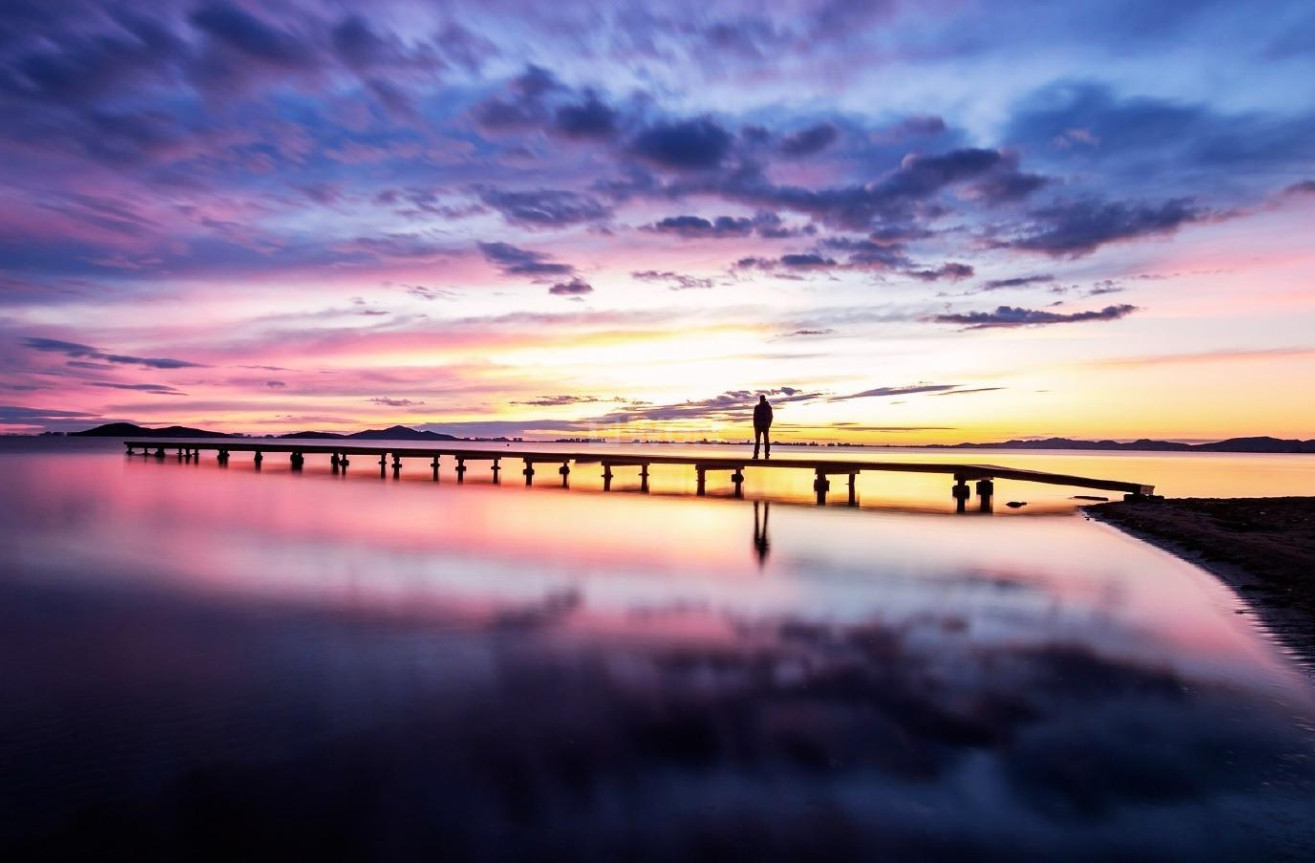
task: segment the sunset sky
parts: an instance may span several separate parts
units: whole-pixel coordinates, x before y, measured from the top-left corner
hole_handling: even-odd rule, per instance
[[[783,438],[904,444],[1051,436],[1206,440],[1254,434],[1315,438],[1315,8],[1308,2],[773,2],[464,2],[6,0],[0,7],[0,431],[72,430],[117,420],[259,433],[413,425],[462,435],[744,437],[756,393],[769,393]]]

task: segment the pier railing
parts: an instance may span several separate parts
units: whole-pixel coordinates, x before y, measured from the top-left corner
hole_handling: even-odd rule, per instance
[[[443,458],[453,460],[457,482],[463,482],[469,462],[489,462],[495,482],[500,480],[502,460],[522,461],[525,485],[533,485],[537,465],[556,465],[563,485],[567,484],[572,464],[601,466],[604,490],[610,490],[615,468],[639,467],[642,491],[647,491],[650,465],[686,465],[696,470],[698,496],[706,495],[708,472],[729,471],[735,494],[742,497],[746,468],[813,471],[817,504],[826,504],[832,477],[847,477],[848,503],[856,503],[856,476],[864,472],[939,473],[953,478],[952,495],[962,513],[974,489],[984,510],[990,508],[996,479],[1119,492],[1133,499],[1152,497],[1155,488],[1149,484],[983,464],[852,459],[838,460],[792,457],[756,461],[739,455],[670,455],[642,453],[569,452],[522,449],[475,449],[456,446],[416,447],[254,440],[192,441],[126,440],[126,454],[163,459],[171,449],[179,460],[199,459],[202,451],[214,451],[220,464],[227,464],[233,453],[252,453],[255,466],[259,467],[267,455],[287,454],[292,468],[300,471],[308,455],[329,455],[333,471],[346,471],[353,457],[377,460],[381,476],[391,469],[396,476],[403,470],[403,460],[428,460],[433,477],[437,480]]]

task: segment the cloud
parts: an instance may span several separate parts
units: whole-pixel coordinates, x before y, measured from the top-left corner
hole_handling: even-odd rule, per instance
[[[1291,196],[1308,195],[1315,195],[1315,179],[1308,179],[1291,184],[1284,189],[1284,194]]]
[[[1134,305],[1107,306],[1103,309],[1066,314],[1007,306],[1001,306],[991,312],[977,312],[962,314],[944,314],[935,316],[932,320],[938,323],[962,324],[968,329],[1003,328],[1096,321],[1113,321],[1127,316],[1138,309]]]
[[[686,120],[656,123],[638,134],[630,144],[629,153],[659,168],[686,171],[708,170],[719,167],[729,154],[733,140],[731,135],[709,116]]]
[[[856,393],[830,397],[828,401],[841,401],[868,398],[882,398],[903,396],[926,393],[941,393],[957,389],[958,385],[932,384],[917,384],[904,386],[887,386],[871,389]]]
[[[134,384],[107,382],[95,382],[90,385],[97,387],[141,392],[160,395],[185,395],[187,394],[167,385],[144,383]]]
[[[550,287],[548,292],[553,295],[577,297],[589,294],[594,292],[594,288],[578,276],[568,281],[554,284]]]
[[[276,66],[293,68],[310,66],[313,62],[313,55],[309,50],[288,33],[268,25],[261,20],[234,5],[222,2],[209,2],[192,13],[190,20],[200,30],[250,59]]]
[[[769,211],[760,211],[752,217],[719,216],[712,219],[691,215],[671,216],[641,228],[645,231],[677,236],[686,239],[710,239],[741,238],[755,234],[766,239],[779,239],[813,234],[811,227],[795,228],[786,226],[778,215]]]
[[[754,228],[754,220],[744,217],[718,216],[715,221],[692,215],[666,217],[646,227],[642,230],[679,236],[683,238],[713,238],[742,237],[750,235]]]
[[[1080,257],[1092,253],[1103,245],[1147,237],[1172,235],[1183,225],[1202,220],[1206,214],[1191,199],[1181,198],[1156,204],[1094,201],[1090,200],[1062,202],[1032,211],[1030,228],[1022,237],[1003,244],[1008,247],[1041,253],[1054,257]]]
[[[645,270],[630,272],[631,277],[639,281],[654,283],[666,283],[671,290],[706,289],[713,287],[713,280],[709,278],[703,278],[691,276],[670,271]]]
[[[603,102],[594,91],[586,91],[584,100],[579,103],[561,105],[554,111],[552,130],[570,139],[607,140],[614,138],[618,134],[619,120],[618,112]]]
[[[778,148],[784,155],[795,158],[813,155],[825,149],[837,140],[839,133],[836,127],[829,123],[821,123],[808,128],[785,136],[778,144]]]
[[[383,406],[394,407],[409,407],[426,405],[424,401],[419,401],[403,398],[379,397],[375,397],[368,400],[372,403]]]
[[[630,405],[589,420],[594,423],[622,423],[691,420],[738,423],[750,418],[760,395],[766,395],[776,406],[814,401],[822,397],[821,393],[804,391],[789,385],[772,389],[727,391],[713,397],[676,403],[652,405]]]
[[[553,407],[580,404],[589,404],[607,401],[618,401],[618,399],[602,399],[594,396],[564,395],[544,396],[528,400],[516,401],[510,403],[516,405],[543,407]]]
[[[819,328],[811,329],[806,328],[795,330],[784,335],[787,337],[813,337],[830,335],[835,333],[835,330],[830,328]]]
[[[509,223],[532,229],[539,228],[555,228],[605,220],[611,216],[611,209],[592,196],[566,190],[508,191],[486,188],[479,193],[481,201],[499,212]]]
[[[479,242],[478,247],[486,259],[501,270],[504,275],[554,276],[573,275],[574,267],[568,264],[553,262],[548,254],[520,248],[503,242]]]
[[[908,271],[904,275],[923,281],[932,282],[944,280],[957,281],[972,277],[975,272],[974,268],[970,265],[954,262],[948,262],[936,268]]]
[[[1052,284],[1056,278],[1050,274],[1034,275],[984,281],[979,286],[979,290],[985,292],[1044,284]]]
[[[138,365],[143,367],[159,369],[204,368],[202,364],[177,359],[142,357],[108,353],[87,345],[52,339],[31,337],[22,339],[23,346],[37,351],[59,353],[72,358],[98,360],[108,363],[124,365]]]

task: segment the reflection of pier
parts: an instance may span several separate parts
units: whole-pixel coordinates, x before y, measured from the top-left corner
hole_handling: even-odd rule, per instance
[[[1152,495],[1154,486],[1135,482],[1101,479],[990,465],[868,460],[832,460],[813,458],[789,458],[755,461],[736,456],[696,456],[467,449],[458,447],[414,448],[391,446],[357,446],[274,441],[226,441],[212,442],[124,441],[129,456],[137,453],[163,460],[166,449],[176,450],[178,460],[198,460],[202,451],[215,451],[220,464],[225,466],[234,452],[250,452],[258,469],[267,454],[288,454],[293,470],[303,469],[307,455],[328,455],[333,471],[347,471],[352,456],[377,458],[381,477],[391,468],[395,477],[401,473],[404,459],[427,459],[434,480],[438,481],[441,458],[453,459],[457,483],[463,482],[469,462],[490,462],[494,482],[499,482],[502,459],[521,460],[526,486],[533,485],[537,464],[557,465],[563,487],[568,487],[572,464],[601,466],[604,490],[610,490],[615,469],[638,467],[642,491],[648,491],[650,465],[676,465],[694,467],[697,479],[696,494],[706,495],[708,472],[729,471],[735,496],[742,497],[746,468],[813,471],[817,504],[825,504],[833,476],[847,477],[848,504],[856,506],[856,476],[863,472],[939,473],[953,478],[952,494],[959,512],[965,511],[973,482],[983,510],[990,511],[996,479],[1121,492],[1133,498]]]

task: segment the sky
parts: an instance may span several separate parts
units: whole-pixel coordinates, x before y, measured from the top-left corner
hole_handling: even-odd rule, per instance
[[[744,439],[758,393],[776,405],[778,439],[908,444],[1036,437],[1216,439],[1253,434],[1315,438],[1315,8],[1307,2],[809,2],[434,2],[427,0],[6,1],[0,8],[0,432],[69,431],[111,421],[191,425],[227,432],[349,431],[398,423],[469,436]]]

